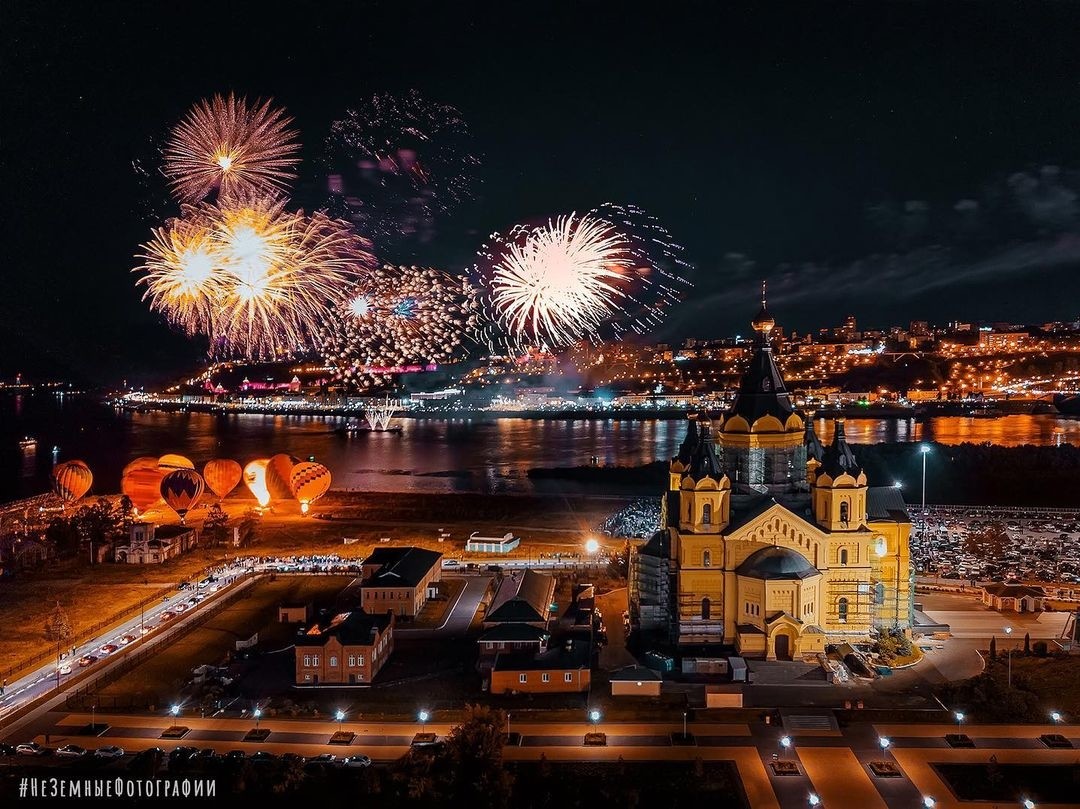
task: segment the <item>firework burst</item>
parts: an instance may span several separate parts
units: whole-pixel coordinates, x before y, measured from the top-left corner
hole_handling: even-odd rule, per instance
[[[180,202],[189,203],[201,201],[217,191],[218,200],[241,194],[263,194],[283,189],[295,176],[295,168],[299,162],[298,132],[289,128],[292,121],[282,110],[271,106],[272,100],[249,102],[230,93],[227,97],[216,95],[198,102],[174,129],[164,149],[164,172],[169,179],[173,193]]]
[[[140,284],[146,284],[145,299],[171,322],[190,332],[209,336],[211,355],[265,359],[290,355],[310,349],[319,324],[361,274],[374,263],[366,245],[347,224],[318,213],[310,217],[285,210],[284,201],[269,197],[248,197],[214,205],[186,206],[183,218],[171,222],[143,247]]]
[[[583,339],[618,338],[629,332],[645,334],[661,323],[668,307],[679,301],[689,285],[680,272],[689,266],[680,257],[681,249],[658,223],[638,208],[606,204],[586,214],[563,216],[542,226],[517,226],[504,237],[495,233],[492,246],[484,245],[478,269],[488,290],[492,316],[502,330],[507,346],[514,350],[530,345],[551,349],[564,348]]]
[[[432,268],[387,265],[365,276],[339,304],[321,335],[322,353],[327,360],[338,368],[341,376],[362,385],[380,381],[383,377],[374,369],[406,365],[447,362],[461,357],[474,339],[480,323],[479,293],[469,280]]]
[[[435,220],[471,195],[479,160],[470,152],[472,141],[466,124],[457,108],[428,101],[415,90],[403,95],[378,94],[332,123],[323,158],[331,211],[355,223],[361,232],[369,234],[380,244],[401,242],[407,238],[426,240],[433,235]]]

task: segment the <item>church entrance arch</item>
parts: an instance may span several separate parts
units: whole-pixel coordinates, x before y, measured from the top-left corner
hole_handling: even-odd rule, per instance
[[[790,635],[786,632],[778,632],[775,636],[774,640],[775,648],[775,655],[777,660],[792,660],[792,645]]]

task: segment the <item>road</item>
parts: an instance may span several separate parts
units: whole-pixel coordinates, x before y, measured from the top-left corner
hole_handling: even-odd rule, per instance
[[[1038,739],[1043,733],[1060,732],[1080,746],[1080,727],[1039,725],[995,726],[965,725],[963,729],[975,743],[975,749],[954,749],[945,744],[944,735],[956,731],[955,725],[883,723],[855,723],[842,730],[791,728],[761,723],[688,722],[694,745],[673,745],[672,734],[682,732],[681,722],[601,722],[514,721],[512,730],[521,736],[521,745],[505,748],[504,757],[511,761],[612,761],[622,760],[653,761],[733,760],[753,807],[806,807],[808,794],[818,794],[824,807],[919,807],[925,794],[935,797],[937,808],[988,807],[992,804],[957,801],[931,764],[945,762],[986,763],[992,755],[1000,762],[1065,765],[1075,762],[1076,750],[1048,750]],[[129,753],[159,745],[167,750],[179,744],[212,748],[223,754],[231,750],[289,752],[310,756],[328,752],[339,756],[365,754],[378,761],[391,761],[403,755],[421,726],[416,722],[382,723],[347,717],[341,728],[357,734],[349,746],[329,745],[330,736],[339,728],[335,720],[262,719],[261,727],[271,732],[264,743],[245,742],[242,737],[254,726],[251,719],[154,716],[96,716],[96,720],[110,726],[98,739],[78,735],[91,716],[59,712],[44,718],[33,728],[35,741],[56,746],[73,742],[88,747],[116,744]],[[876,778],[867,765],[883,758],[879,744],[881,736],[891,740],[886,758],[900,766],[900,778]],[[597,729],[607,733],[607,747],[583,747],[584,733]],[[189,728],[182,740],[161,740],[162,730],[174,723]],[[793,761],[798,767],[797,775],[773,775],[772,761]],[[431,721],[422,728],[445,737],[453,726]],[[105,772],[123,771],[123,761],[102,768]],[[792,741],[789,749],[782,748],[779,741],[785,735]],[[25,741],[28,736],[8,741]]]
[[[428,638],[442,636],[463,636],[469,627],[492,578],[489,574],[480,576],[461,576],[465,581],[465,587],[458,595],[442,626],[434,628],[413,629],[403,625],[395,630],[395,635],[404,638]]]

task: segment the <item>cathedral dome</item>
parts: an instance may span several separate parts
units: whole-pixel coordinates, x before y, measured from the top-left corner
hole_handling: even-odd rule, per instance
[[[775,579],[795,580],[808,578],[820,574],[805,557],[790,549],[774,546],[755,551],[735,569],[738,575],[764,580]]]

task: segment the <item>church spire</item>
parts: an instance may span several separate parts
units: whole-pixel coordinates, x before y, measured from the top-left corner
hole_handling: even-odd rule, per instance
[[[760,335],[759,342],[763,345],[768,345],[770,334],[776,323],[768,310],[767,303],[767,292],[766,281],[763,279],[761,290],[761,308],[751,323],[754,330]]]

